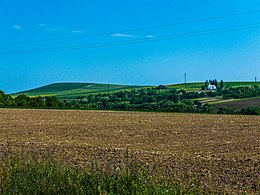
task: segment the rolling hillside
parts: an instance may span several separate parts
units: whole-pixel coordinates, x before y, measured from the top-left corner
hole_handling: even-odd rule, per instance
[[[52,84],[33,89],[16,93],[11,95],[17,96],[15,95],[23,94],[31,96],[56,96],[60,98],[65,98],[73,99],[79,96],[85,96],[91,94],[101,93],[108,92],[114,92],[134,89],[138,89],[150,87],[156,87],[154,86],[144,86],[126,85],[122,85],[110,84],[108,87],[108,84],[86,83],[55,83],[53,84]],[[201,86],[205,83],[201,82],[195,82],[197,83],[177,84],[167,85],[169,89],[173,88],[178,89],[184,89],[188,91],[196,91],[201,89]],[[260,87],[260,82],[225,82],[226,87],[228,85],[234,87],[253,85],[259,85]]]
[[[138,89],[146,86],[139,86],[121,85],[109,84],[111,85],[106,84],[88,83],[55,83],[53,84],[52,84],[33,89],[25,91],[20,92],[13,94],[14,96],[18,95],[23,94],[30,96],[56,96],[60,98],[64,97],[69,98],[75,98],[79,96],[83,96],[91,94],[108,92],[114,92],[124,90]]]

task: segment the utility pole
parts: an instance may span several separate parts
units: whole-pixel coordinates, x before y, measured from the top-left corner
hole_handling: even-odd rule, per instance
[[[185,86],[187,82],[187,75],[185,71],[184,76]]]
[[[255,77],[255,82],[257,82],[257,77]]]

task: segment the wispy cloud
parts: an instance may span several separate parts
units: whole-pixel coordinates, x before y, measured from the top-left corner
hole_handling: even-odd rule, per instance
[[[73,30],[70,32],[75,33],[83,33],[85,31],[79,30]]]
[[[115,33],[113,34],[112,35],[112,36],[117,37],[127,37],[132,38],[133,37],[137,37],[137,35],[126,34],[120,33]]]
[[[41,27],[46,27],[47,25],[43,23],[37,25]]]
[[[146,38],[154,38],[156,36],[152,35],[147,35]]]
[[[75,30],[70,29],[63,27],[65,26],[60,26],[52,25],[44,23],[40,23],[36,25],[39,27],[37,28],[47,31],[57,32],[60,31],[65,31],[69,33],[69,32],[72,33],[84,33],[84,31],[82,30],[77,29]]]
[[[13,29],[17,30],[21,30],[22,28],[22,26],[17,24],[15,24],[14,26],[13,24]]]

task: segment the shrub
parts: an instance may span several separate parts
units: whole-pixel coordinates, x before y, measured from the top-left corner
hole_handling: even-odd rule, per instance
[[[218,111],[219,114],[234,114],[235,112],[234,108],[223,106],[224,107],[220,107]]]
[[[248,108],[243,108],[240,112],[241,114],[254,115],[260,115],[260,107],[246,107]]]

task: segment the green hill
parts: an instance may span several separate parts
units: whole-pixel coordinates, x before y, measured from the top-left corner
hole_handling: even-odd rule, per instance
[[[108,92],[114,92],[124,90],[138,89],[146,86],[123,85],[107,84],[87,83],[55,83],[53,84],[52,84],[33,89],[25,91],[20,92],[13,94],[14,96],[18,95],[23,94],[30,96],[56,96],[60,98],[64,97],[69,98],[75,98],[79,96],[85,96],[91,94],[101,93]]]
[[[56,83],[52,84],[37,88],[13,94],[15,96],[20,94],[24,94],[30,96],[56,96],[60,98],[66,98],[73,99],[79,96],[85,96],[90,94],[94,94],[108,92],[114,92],[134,89],[138,89],[150,87],[156,87],[154,86],[144,86],[126,85],[122,85],[110,84],[108,87],[108,84],[86,83]],[[201,86],[205,83],[201,82],[195,82],[193,83],[181,84],[177,84],[167,85],[168,88],[183,89],[187,90],[188,91],[194,91],[201,90]],[[230,86],[234,87],[254,85],[259,85],[260,87],[260,82],[225,82],[225,86]]]

